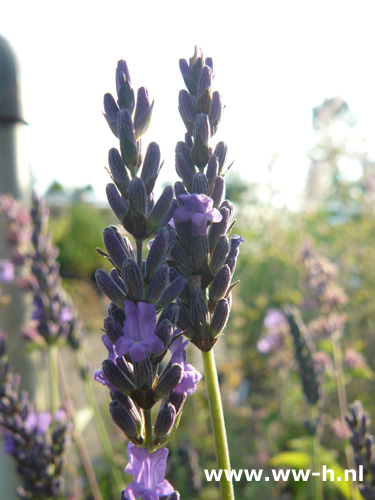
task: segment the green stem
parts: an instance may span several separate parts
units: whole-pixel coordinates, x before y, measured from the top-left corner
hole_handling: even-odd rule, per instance
[[[145,439],[144,444],[147,449],[149,454],[152,452],[155,447],[153,437],[152,413],[151,409],[150,408],[149,410],[144,410],[143,412],[144,416],[145,428]]]
[[[114,452],[96,399],[91,380],[86,375],[87,361],[84,353],[82,349],[77,349],[75,352],[78,363],[82,376],[83,386],[87,401],[92,410],[95,424],[102,446],[106,459],[109,465],[113,480],[118,491],[122,491],[124,488],[124,483],[118,466],[114,459]]]
[[[342,423],[345,423],[345,417],[347,410],[347,403],[346,386],[343,368],[343,359],[340,339],[338,334],[333,334],[332,339],[335,374],[340,419]],[[356,469],[353,451],[351,445],[345,445],[345,452],[348,468],[354,470]],[[358,498],[358,492],[357,485],[351,481],[351,490],[353,493],[353,498]]]
[[[318,410],[316,406],[311,406],[311,422],[312,426],[316,426],[315,432],[312,438],[312,465],[313,473],[320,472],[321,466],[319,458],[319,451],[320,439],[317,419],[318,415]],[[313,499],[316,500],[323,500],[323,492],[322,483],[319,476],[314,476],[312,481]]]
[[[74,430],[72,435],[80,456],[82,464],[85,470],[87,479],[90,487],[93,498],[93,500],[103,500],[101,493],[95,474],[89,454],[84,441],[80,433]],[[71,421],[74,422],[74,406],[69,391],[64,367],[60,356],[58,356],[58,364],[59,376],[62,392],[62,397],[64,401],[64,407]]]
[[[218,468],[230,472],[230,460],[224,418],[219,385],[213,349],[208,352],[202,352],[204,367],[206,387],[208,395],[215,446]],[[223,472],[220,481],[222,500],[235,500],[232,480],[226,480],[226,476]]]
[[[48,349],[49,359],[49,371],[50,393],[50,409],[52,416],[59,408],[59,387],[58,368],[57,359],[58,351],[56,345],[50,345]]]

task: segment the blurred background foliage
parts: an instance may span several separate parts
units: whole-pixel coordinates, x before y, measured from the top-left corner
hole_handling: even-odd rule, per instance
[[[316,133],[316,144],[309,153],[310,165],[305,190],[298,210],[290,211],[285,207],[276,207],[274,201],[275,193],[270,182],[265,202],[264,186],[250,185],[237,173],[228,173],[227,197],[234,202],[238,220],[234,233],[243,234],[246,242],[242,245],[236,273],[241,285],[235,288],[231,318],[223,336],[215,348],[223,396],[233,468],[268,468],[273,464],[303,466],[296,458],[306,452],[308,410],[294,363],[291,343],[281,349],[282,364],[272,363],[268,356],[257,351],[257,343],[264,329],[263,322],[268,308],[278,309],[287,304],[299,305],[303,299],[302,282],[301,248],[308,238],[319,252],[339,267],[338,281],[349,299],[344,311],[347,316],[343,349],[354,348],[365,357],[369,369],[345,371],[349,403],[360,398],[374,420],[375,324],[374,289],[375,275],[374,216],[375,194],[375,152],[363,150],[362,143],[354,140],[356,133],[356,122],[346,102],[339,98],[330,98],[313,110],[313,126]],[[109,266],[93,249],[102,246],[102,230],[106,225],[116,223],[106,209],[89,204],[84,198],[90,193],[90,187],[69,194],[56,182],[46,195],[52,214],[51,227],[55,243],[60,249],[59,259],[64,282],[86,321],[90,335],[100,336],[103,308],[96,307],[96,302],[104,299],[88,284],[96,269]],[[178,431],[171,442],[168,479],[180,489],[182,498],[214,500],[219,498],[217,484],[205,481],[203,470],[216,467],[204,386],[202,382],[197,393],[188,399]],[[307,500],[311,498],[310,483],[241,482],[235,482],[236,500],[249,500],[262,498]],[[331,424],[338,416],[338,405],[331,378],[325,376],[325,398],[323,420],[322,454],[328,462],[346,467],[343,441],[333,432]],[[339,483],[331,484],[325,483],[327,499],[352,498]],[[292,450],[291,463],[271,459]],[[190,348],[191,361],[201,367],[198,352]],[[118,439],[119,461],[125,453],[125,443]],[[271,177],[273,165],[269,166]]]

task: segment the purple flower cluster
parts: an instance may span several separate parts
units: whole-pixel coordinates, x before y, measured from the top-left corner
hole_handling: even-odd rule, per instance
[[[48,211],[43,201],[33,194],[31,210],[27,210],[11,197],[7,196],[0,197],[0,210],[5,223],[5,235],[14,246],[13,252],[9,261],[2,261],[0,267],[0,281],[14,279],[15,284],[33,294],[33,311],[31,320],[23,329],[24,337],[28,340],[45,347],[61,340],[65,340],[75,349],[79,346],[80,340],[77,334],[81,334],[81,321],[74,312],[69,298],[62,288],[57,259],[58,252],[51,242],[51,238],[47,230],[48,220]],[[14,270],[18,272],[14,278]]]
[[[47,412],[35,412],[28,400],[26,393],[18,393],[19,377],[11,373],[10,366],[6,359],[6,345],[4,337],[0,337],[0,429],[4,437],[4,451],[15,459],[22,484],[17,491],[19,497],[24,499],[35,498],[43,499],[58,498],[62,492],[62,481],[65,465],[65,454],[68,442],[70,427],[64,411],[59,409],[53,416]]]

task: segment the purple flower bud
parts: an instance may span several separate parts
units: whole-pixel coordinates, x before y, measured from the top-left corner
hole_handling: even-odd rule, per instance
[[[170,303],[164,308],[159,317],[158,323],[160,323],[165,320],[169,320],[173,326],[174,327],[176,327],[179,315],[179,308],[178,304],[174,303]]]
[[[129,442],[127,450],[129,459],[129,463],[125,469],[127,473],[132,475],[134,479],[122,493],[121,500],[133,500],[141,498],[143,500],[158,500],[159,497],[170,495],[174,492],[172,485],[164,478],[168,453],[167,448],[162,448],[150,454],[145,448],[140,448]]]
[[[192,321],[194,327],[199,333],[203,333],[206,331],[207,325],[209,318],[209,313],[206,302],[202,296],[192,297],[190,306],[190,310]]]
[[[182,222],[190,220],[192,221],[193,236],[201,236],[207,234],[207,221],[216,222],[221,221],[222,217],[217,209],[213,208],[213,200],[204,194],[192,194],[190,195],[180,195],[179,198],[183,201],[184,206],[177,209],[174,213],[175,222]]]
[[[218,174],[219,168],[219,164],[217,156],[213,154],[210,159],[207,166],[206,175],[208,182],[209,187],[209,191],[211,192]]]
[[[125,246],[122,238],[116,226],[109,226],[103,230],[103,238],[105,247],[108,253],[109,259],[117,269],[121,270],[124,260],[131,257],[130,256]]]
[[[117,121],[119,112],[119,109],[115,101],[115,100],[111,94],[107,93],[104,97],[104,116],[113,134],[118,137]]]
[[[214,249],[218,241],[219,237],[226,234],[229,224],[229,211],[226,207],[220,208],[220,213],[222,217],[218,223],[214,224],[210,227],[209,236],[209,242],[210,250]]]
[[[203,94],[206,89],[210,89],[212,84],[212,69],[208,66],[204,66],[201,71],[198,83],[197,90],[197,94],[198,98]]]
[[[228,153],[228,149],[226,143],[222,141],[216,145],[216,146],[213,154],[216,155],[219,161],[219,173],[220,175],[223,171],[224,166],[227,158]]]
[[[215,302],[225,297],[227,291],[231,281],[231,273],[229,267],[225,264],[219,271],[216,275],[211,286],[209,295],[210,301]]]
[[[209,195],[209,190],[207,177],[206,176],[203,172],[198,172],[200,173],[195,173],[193,177],[192,187],[192,191],[193,193]]]
[[[225,326],[229,317],[230,307],[229,303],[227,299],[220,299],[217,304],[214,312],[211,319],[211,323],[209,329],[210,333],[213,337],[217,337],[221,333]]]
[[[208,239],[206,235],[200,236],[193,236],[192,245],[192,259],[193,265],[195,270],[200,270],[208,259],[209,250]]]
[[[211,259],[209,263],[209,267],[213,275],[216,275],[224,263],[229,263],[226,260],[230,250],[229,241],[228,237],[225,235],[221,235],[218,239],[217,243],[211,256]]]
[[[208,117],[205,113],[199,113],[195,119],[193,131],[194,141],[197,141],[199,137],[201,141],[206,147],[210,138],[210,127]]]
[[[225,197],[225,182],[223,177],[219,176],[216,179],[213,190],[212,189],[211,198],[213,199],[214,203],[214,207],[219,208],[220,208],[221,205]]]
[[[122,109],[119,114],[117,123],[118,131],[118,136],[120,139],[120,145],[121,155],[124,163],[130,170],[133,174],[135,173],[138,161],[138,154],[137,145],[134,126],[129,111],[126,109]]]
[[[108,338],[112,344],[115,344],[118,339],[123,335],[123,332],[121,326],[117,323],[113,317],[107,317],[104,321],[104,329],[106,334]]]
[[[145,297],[147,301],[153,304],[158,304],[160,300],[168,285],[169,279],[169,266],[165,263],[160,265],[153,276],[149,285],[148,286]]]
[[[219,123],[221,118],[222,110],[222,106],[221,97],[219,93],[215,91],[212,96],[212,100],[211,107],[209,114],[209,119],[211,127],[211,136],[215,134]]]
[[[127,171],[120,155],[117,149],[113,148],[109,150],[108,161],[112,178],[123,197],[127,198],[128,188],[130,183],[130,179]]]
[[[137,140],[147,131],[151,118],[154,102],[150,101],[147,90],[143,87],[138,89],[137,96],[137,101],[134,118],[134,123],[136,135]]]
[[[141,177],[146,186],[147,194],[150,194],[154,188],[155,182],[162,166],[160,163],[160,148],[156,142],[151,142],[148,146],[145,157],[143,163]]]
[[[173,331],[173,327],[171,322],[167,319],[163,319],[162,321],[159,321],[158,325],[155,331],[155,335],[159,336],[157,337],[163,342],[164,348],[168,348],[172,335]]]
[[[116,71],[116,87],[117,93],[119,93],[123,84],[125,83],[129,89],[130,87],[131,89],[131,80],[129,71],[125,60],[119,60],[118,63]]]
[[[154,389],[155,397],[157,400],[162,398],[171,392],[176,387],[180,380],[182,375],[182,369],[181,365],[176,363],[172,364],[170,362],[162,372]]]
[[[107,380],[112,387],[126,395],[130,395],[135,389],[135,386],[130,380],[120,369],[113,361],[109,360],[105,360],[102,364],[102,368],[105,379]]]
[[[143,215],[147,215],[147,209],[148,203],[147,196],[146,187],[142,179],[137,177],[134,177],[131,182],[129,186],[129,200],[131,204],[132,209],[138,214]]]
[[[124,433],[129,439],[134,438],[139,438],[140,434],[141,422],[135,422],[133,415],[116,400],[115,400],[110,403],[110,412],[113,420],[116,424]]]
[[[146,260],[146,274],[152,274],[163,261],[165,261],[169,247],[169,233],[167,229],[163,228],[157,232],[156,236],[153,242]]]
[[[154,429],[155,441],[157,443],[162,439],[168,436],[168,435],[172,430],[174,426],[176,419],[176,410],[174,406],[170,403],[161,406],[158,413],[157,417],[155,421]]]
[[[189,134],[193,136],[193,128],[194,124],[197,114],[197,108],[196,103],[194,97],[185,90],[181,90],[179,94],[179,111],[182,119],[186,127]]]
[[[163,191],[163,192],[154,206],[148,217],[148,231],[157,230],[157,228],[162,227],[167,224],[171,217],[169,215],[172,207],[174,206],[173,201],[173,188],[170,186],[166,186]]]
[[[190,167],[193,172],[195,173],[195,168],[191,158],[190,149],[192,146],[192,142],[189,146],[184,142],[180,141],[176,143],[175,153],[176,155],[181,154],[184,158],[186,162]],[[187,137],[191,140],[190,135],[186,134]]]
[[[137,388],[143,391],[148,391],[152,389],[154,375],[150,359],[147,357],[141,361],[134,361],[134,375],[135,383]],[[160,339],[157,340],[160,342]]]
[[[183,154],[177,152],[175,160],[176,171],[179,176],[183,182],[188,188],[192,186],[192,183],[195,170],[195,167],[190,165],[186,159]]]
[[[197,88],[196,84],[194,80],[193,74],[189,65],[185,59],[180,59],[179,64],[180,70],[184,80],[186,86],[188,90],[193,96],[197,96]]]
[[[0,261],[0,283],[9,283],[13,281],[15,276],[14,266],[11,261],[3,259],[1,260]]]
[[[226,263],[228,265],[231,272],[233,274],[235,269],[236,263],[239,253],[239,248],[244,239],[242,236],[234,235],[231,239],[231,244],[230,251],[227,258]]]
[[[141,271],[139,267],[136,262],[131,259],[128,259],[124,261],[122,269],[122,275],[125,285],[127,291],[136,299],[143,299],[143,280]]]
[[[97,270],[95,274],[95,278],[97,283],[99,287],[106,296],[112,301],[117,304],[122,304],[123,298],[124,300],[125,295],[124,291],[118,286],[108,274],[105,270]]]
[[[185,277],[179,274],[165,290],[160,300],[160,304],[164,306],[168,304],[177,298],[181,294],[185,287],[187,283],[187,281]]]
[[[111,183],[108,183],[106,188],[106,192],[107,198],[112,210],[120,222],[122,222],[128,211],[128,206],[125,200],[121,196],[118,191],[115,185]]]

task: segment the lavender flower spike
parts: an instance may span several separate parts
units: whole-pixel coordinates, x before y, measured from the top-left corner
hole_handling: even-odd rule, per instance
[[[129,458],[129,463],[125,469],[125,471],[133,476],[134,480],[122,493],[121,500],[159,500],[159,497],[172,494],[174,490],[172,486],[164,477],[168,453],[168,449],[162,448],[150,454],[146,449],[140,448],[129,442],[127,450]]]
[[[162,341],[154,334],[156,323],[156,313],[154,305],[143,302],[139,302],[137,305],[130,301],[124,299],[124,308],[126,316],[123,326],[124,335],[117,340],[115,346],[116,352],[120,357],[128,352],[133,361],[138,362],[144,361],[147,356],[147,351],[154,353],[160,353],[164,348]]]
[[[184,194],[179,196],[179,199],[184,203],[184,207],[179,207],[174,213],[174,218],[175,222],[184,222],[190,220],[192,221],[192,225],[193,235],[198,236],[204,236],[207,232],[207,221],[216,222],[221,222],[222,216],[218,210],[213,207],[213,200],[204,194],[195,194]]]
[[[183,341],[183,336],[181,335],[171,343],[169,349],[172,354],[171,363],[179,363],[182,367],[182,372],[180,381],[174,389],[174,392],[181,394],[185,393],[192,395],[196,391],[197,385],[203,376],[189,363],[186,362],[186,353],[185,348],[189,343],[189,341]],[[174,333],[174,337],[182,332],[177,329]]]

